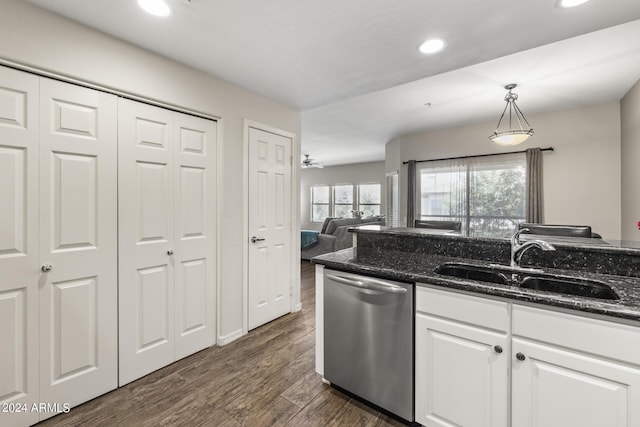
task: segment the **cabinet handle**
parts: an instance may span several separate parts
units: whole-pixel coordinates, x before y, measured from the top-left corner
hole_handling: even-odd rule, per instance
[[[171,256],[172,255],[174,254],[174,250],[173,249],[169,249],[168,251],[167,249],[167,255]]]
[[[495,345],[497,346],[494,346],[494,351],[499,354],[503,352],[503,348],[499,345]]]
[[[52,270],[52,265],[50,264],[44,264],[46,265],[42,265],[41,270],[43,272],[48,272]]]
[[[516,355],[517,360],[522,361],[524,361],[526,358],[524,354],[520,352],[519,351]]]

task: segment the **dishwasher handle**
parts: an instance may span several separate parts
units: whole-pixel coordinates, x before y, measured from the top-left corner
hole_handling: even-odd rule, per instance
[[[357,288],[397,294],[403,294],[407,292],[406,288],[381,281],[373,279],[367,279],[347,277],[331,274],[327,274],[326,277],[340,283]]]

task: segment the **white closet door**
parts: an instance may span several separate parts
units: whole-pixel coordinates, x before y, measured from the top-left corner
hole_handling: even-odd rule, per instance
[[[215,255],[216,239],[215,233],[216,207],[215,193],[216,185],[216,152],[217,122],[174,112],[174,143],[175,163],[174,167],[175,209],[175,252],[174,256],[175,276],[175,358],[179,359],[215,344],[215,303],[216,259]]]
[[[76,405],[117,387],[117,163],[117,98],[112,95],[48,79],[40,79],[40,263],[51,266],[51,271],[42,274],[40,285],[40,402]]]
[[[174,256],[170,254],[174,251],[173,178],[172,112],[133,101],[120,99],[118,108],[119,206],[119,365],[119,383],[123,385],[174,361]]]
[[[30,411],[32,404],[38,402],[38,334],[37,313],[39,264],[38,259],[37,185],[38,169],[38,77],[0,66],[0,405],[13,405],[9,408],[28,409],[24,412],[0,412],[0,425],[7,426],[34,424],[38,421],[38,413]]]

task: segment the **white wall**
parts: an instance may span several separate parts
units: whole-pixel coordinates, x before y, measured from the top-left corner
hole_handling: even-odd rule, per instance
[[[622,147],[621,151],[622,171],[622,217],[621,232],[623,240],[640,241],[640,231],[637,224],[640,219],[640,81],[638,81],[628,92],[621,101],[621,131]]]
[[[120,91],[222,118],[223,132],[223,215],[221,265],[222,280],[219,329],[222,337],[233,336],[242,329],[243,309],[242,280],[243,242],[241,237],[243,225],[241,212],[245,209],[242,192],[238,191],[243,180],[243,119],[248,118],[299,135],[301,126],[300,113],[249,91],[111,37],[18,0],[3,0],[0,15],[0,58]],[[292,156],[299,158],[299,146]]]
[[[385,172],[385,162],[372,162],[365,163],[327,167],[320,169],[302,169],[300,175],[300,201],[301,217],[300,221],[302,229],[313,230],[320,230],[322,223],[311,223],[311,208],[310,187],[316,185],[328,185],[351,184],[355,185],[362,184],[377,183],[381,184],[381,214],[384,214],[386,181]]]
[[[400,218],[406,220],[406,165],[402,165],[402,161],[428,159],[521,150],[533,147],[553,147],[556,151],[543,153],[544,204],[544,222],[552,224],[580,224],[591,225],[594,231],[610,239],[620,239],[621,195],[621,167],[620,106],[617,102],[536,115],[526,116],[536,132],[527,142],[515,147],[501,147],[491,142],[487,137],[495,127],[495,122],[474,124],[399,137],[386,145],[385,171],[401,170],[400,191]]]

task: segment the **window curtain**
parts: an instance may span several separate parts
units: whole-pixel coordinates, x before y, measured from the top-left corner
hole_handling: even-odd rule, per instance
[[[542,153],[540,148],[531,148],[526,150],[526,214],[525,218],[527,223],[543,223],[543,201],[542,170]]]
[[[408,179],[407,188],[408,192],[407,197],[407,211],[406,215],[407,221],[406,227],[414,227],[416,207],[415,209],[416,183],[416,160],[409,160],[408,164],[407,181]]]

